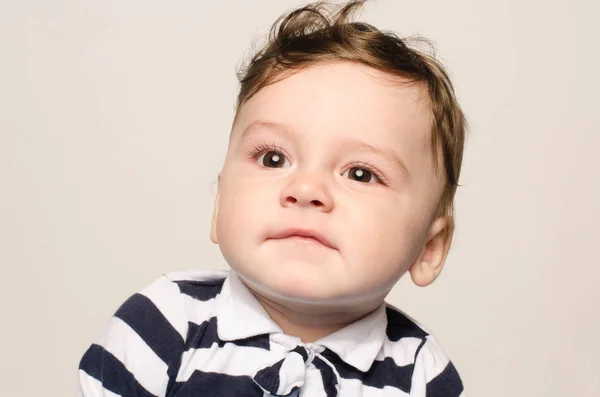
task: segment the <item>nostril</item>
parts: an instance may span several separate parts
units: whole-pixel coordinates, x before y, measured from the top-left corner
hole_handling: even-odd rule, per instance
[[[323,203],[318,200],[312,200],[311,203],[312,204],[316,206],[323,206]]]
[[[297,199],[291,196],[288,196],[286,200],[288,203],[292,203],[293,204],[297,202]]]

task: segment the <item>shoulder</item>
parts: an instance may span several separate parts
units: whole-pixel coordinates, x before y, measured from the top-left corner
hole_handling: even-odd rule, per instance
[[[100,395],[107,391],[120,395],[124,392],[141,396],[148,395],[163,395],[164,391],[175,381],[180,365],[189,331],[195,321],[203,321],[212,311],[212,298],[218,294],[227,276],[227,272],[190,271],[165,274],[131,296],[122,304],[111,318],[100,338],[86,351],[80,362],[80,387],[84,395]]]
[[[90,346],[81,359],[79,367],[79,384],[81,395],[121,395],[154,396],[163,395],[168,388],[176,379],[190,326],[190,316],[199,310],[189,309],[194,298],[187,298],[186,293],[196,296],[208,295],[205,291],[214,289],[218,279],[224,279],[226,275],[209,272],[180,272],[162,276],[125,300],[111,318],[98,340]]]
[[[387,333],[390,349],[395,351],[395,356],[403,356],[405,365],[412,361],[412,375],[411,394],[438,397],[453,397],[464,396],[462,381],[455,367],[436,338],[423,326],[398,309],[388,304],[386,309],[387,319]],[[411,356],[410,361],[407,356]]]

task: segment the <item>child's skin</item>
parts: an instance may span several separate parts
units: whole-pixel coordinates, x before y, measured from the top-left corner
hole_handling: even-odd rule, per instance
[[[445,182],[443,171],[434,169],[430,140],[432,118],[424,86],[404,83],[397,78],[356,63],[330,62],[315,65],[264,88],[241,107],[232,130],[229,147],[220,178],[210,239],[219,244],[225,258],[284,332],[300,337],[306,344],[332,333],[376,309],[400,277],[408,270],[416,285],[425,286],[434,281],[441,271],[450,246],[452,224],[447,217],[436,217],[437,205]],[[319,234],[329,242],[325,245],[314,239],[298,237],[275,239],[277,234],[292,228],[305,229]]]

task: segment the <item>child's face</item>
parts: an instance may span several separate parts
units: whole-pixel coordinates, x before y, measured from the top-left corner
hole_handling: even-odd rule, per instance
[[[339,62],[317,65],[292,75],[262,90],[242,106],[232,132],[230,145],[220,179],[212,235],[213,241],[218,242],[226,260],[247,283],[274,297],[311,301],[329,302],[372,299],[381,300],[398,279],[423,255],[425,243],[440,229],[433,230],[434,215],[443,183],[434,171],[430,148],[431,116],[419,85],[401,85],[379,72],[357,64]],[[318,234],[326,243],[303,237],[277,238],[287,233],[303,234],[292,229]]]

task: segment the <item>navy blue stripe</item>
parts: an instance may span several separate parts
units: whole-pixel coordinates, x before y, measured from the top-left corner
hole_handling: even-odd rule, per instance
[[[217,296],[221,292],[225,279],[213,279],[201,281],[193,281],[189,280],[175,281],[182,293],[192,297],[193,298],[202,301],[207,301]]]
[[[458,397],[463,391],[463,384],[457,371],[453,364],[449,362],[444,370],[426,385],[426,393],[427,397]]]
[[[212,317],[209,321],[205,321],[200,324],[196,324],[188,321],[188,332],[185,347],[185,351],[195,348],[210,348],[215,343],[219,343],[220,341],[217,334],[217,328],[216,317]]]
[[[156,397],[140,385],[133,375],[127,369],[116,357],[99,345],[93,344],[86,352],[81,360],[79,368],[92,377],[100,381],[104,388],[114,393],[124,397]]]
[[[390,306],[386,307],[387,322],[388,324],[386,330],[387,336],[390,341],[396,342],[402,338],[411,337],[423,339],[429,335],[411,320],[399,311]]]
[[[375,360],[370,368],[367,372],[363,372],[344,362],[339,356],[329,349],[324,349],[322,355],[335,365],[336,369],[341,377],[347,379],[356,379],[367,386],[381,389],[387,386],[398,388],[404,392],[409,393],[411,389],[412,377],[414,370],[414,364],[403,366],[398,366],[391,357],[386,357],[383,361]]]
[[[182,337],[149,298],[140,294],[133,294],[118,310],[115,315],[129,325],[146,343],[168,367],[167,373],[172,384],[176,376],[179,368],[184,345],[184,341]]]
[[[304,362],[306,362],[309,356],[306,348],[302,346],[297,346],[290,352],[294,352],[300,354],[302,357]]]
[[[257,372],[254,379],[262,388],[268,391],[272,394],[276,394],[279,388],[280,382],[280,378],[279,374],[283,363],[286,360],[282,359],[273,365],[269,367],[264,368]]]
[[[219,339],[217,329],[217,317],[212,317],[207,321],[197,324],[190,322],[188,324],[188,334],[186,340],[185,350],[203,348],[210,348],[213,344],[217,343],[219,347],[223,347],[227,343],[232,343],[239,346],[253,347],[270,350],[269,334],[254,336],[249,338],[226,342]]]
[[[186,397],[235,397],[239,396],[248,397],[263,397],[264,393],[256,383],[248,376],[236,376],[218,373],[204,372],[196,370],[188,380],[184,382],[177,382],[173,388],[174,393],[169,393],[169,396]]]
[[[321,373],[322,380],[324,387],[325,392],[327,397],[336,397],[337,393],[337,378],[335,374],[331,368],[328,364],[318,357],[315,357],[312,363]]]
[[[231,342],[240,346],[260,348],[266,350],[270,350],[270,340],[268,334],[262,334],[264,335],[259,335],[251,337],[244,339],[237,340]]]

